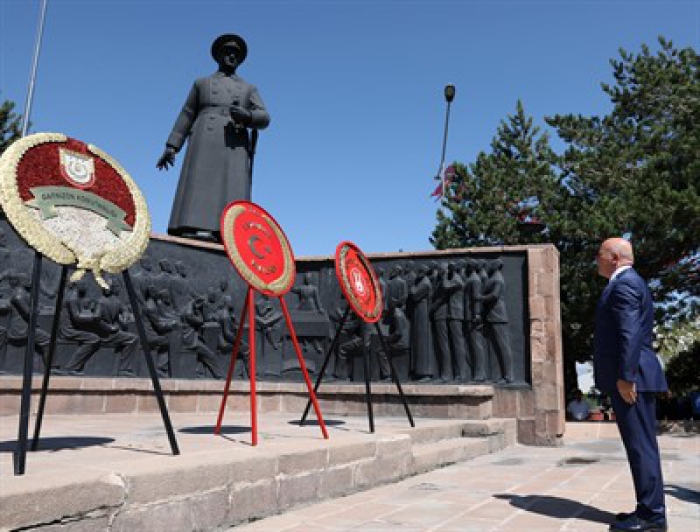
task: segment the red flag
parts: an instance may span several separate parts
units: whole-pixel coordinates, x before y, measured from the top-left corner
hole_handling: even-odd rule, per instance
[[[442,173],[443,174],[438,176],[435,178],[440,180],[440,183],[432,193],[430,196],[431,197],[441,198],[444,194],[444,192],[454,179],[456,175],[456,171],[455,167],[451,165],[446,168]]]

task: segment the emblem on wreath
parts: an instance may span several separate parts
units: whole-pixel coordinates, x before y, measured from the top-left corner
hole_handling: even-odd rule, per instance
[[[296,271],[293,252],[285,234],[274,218],[260,206],[251,202],[239,200],[231,203],[224,209],[221,218],[221,233],[225,249],[233,265],[245,281],[257,290],[266,295],[281,296],[288,292],[293,285]]]
[[[95,172],[94,160],[92,157],[61,148],[59,148],[60,162],[62,173],[70,182],[79,187],[88,187],[94,182]]]
[[[142,255],[148,244],[151,224],[145,200],[132,178],[117,162],[99,148],[56,133],[41,133],[22,138],[11,145],[0,158],[0,204],[7,215],[8,220],[22,237],[38,252],[61,264],[76,264],[77,270],[71,279],[79,279],[88,270],[93,272],[99,284],[106,286],[100,272],[118,273],[130,266]]]
[[[381,317],[383,307],[382,294],[373,266],[361,250],[353,243],[344,241],[337,246],[335,256],[336,275],[339,281],[342,292],[355,313],[368,323],[377,322]]]

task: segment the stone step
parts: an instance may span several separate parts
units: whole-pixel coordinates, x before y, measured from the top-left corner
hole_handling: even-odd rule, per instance
[[[493,452],[493,446],[488,437],[471,437],[467,438],[454,438],[446,440],[421,444],[413,446],[413,469],[415,474],[419,474],[452,464],[472,459],[479,456]]]
[[[316,425],[299,427],[291,416],[265,414],[258,447],[248,445],[249,433],[238,434],[248,418],[238,417],[228,420],[230,432],[214,438],[209,427],[202,427],[201,416],[189,414],[174,419],[182,456],[170,456],[156,416],[83,416],[80,432],[86,444],[100,436],[105,444],[29,453],[27,475],[15,478],[11,472],[11,453],[0,453],[0,530],[28,528],[41,532],[163,530],[212,530],[280,513],[290,508],[340,496],[396,481],[454,462],[497,451],[515,443],[515,420],[468,421],[420,419],[413,430],[403,418],[375,418],[377,433],[368,433],[366,418],[342,418],[329,428],[330,440],[323,440]],[[44,425],[47,442],[76,432],[73,416],[54,416]],[[13,422],[0,427],[0,437],[11,441]]]
[[[496,435],[503,434],[506,439],[511,438],[506,445],[511,445],[515,443],[515,425],[512,420],[491,418],[486,420],[447,420],[442,424],[438,426],[422,426],[420,418],[415,420],[416,425],[409,433],[413,444],[423,444],[435,441],[466,437],[488,437]]]

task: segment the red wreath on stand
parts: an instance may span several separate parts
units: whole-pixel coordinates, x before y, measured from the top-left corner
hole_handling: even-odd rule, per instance
[[[293,286],[296,272],[293,252],[284,232],[272,216],[261,207],[251,202],[243,201],[235,201],[227,206],[221,216],[221,233],[226,251],[233,265],[247,284],[248,288],[234,344],[223,396],[215,429],[215,434],[220,434],[224,413],[234,369],[242,338],[242,332],[247,318],[249,326],[251,405],[251,419],[252,445],[257,445],[256,368],[255,353],[255,313],[254,300],[256,291],[278,298],[292,341],[303,376],[324,438],[328,440],[328,433],[308,373],[286,302],[283,297]]]

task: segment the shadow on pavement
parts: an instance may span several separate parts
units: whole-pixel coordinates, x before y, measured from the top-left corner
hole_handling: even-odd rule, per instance
[[[215,425],[208,425],[204,426],[182,427],[179,432],[187,434],[196,434],[194,435],[204,434],[213,435],[214,433]],[[221,427],[221,434],[239,434],[251,432],[250,426],[243,426],[225,425]]]
[[[664,491],[666,494],[671,496],[682,501],[698,504],[700,504],[700,492],[689,488],[677,485],[671,484],[666,484]]]
[[[327,427],[331,427],[344,425],[346,421],[329,419],[324,419],[324,422]],[[319,426],[319,422],[315,419],[308,419],[304,422],[304,426]],[[293,420],[288,422],[288,424],[293,425],[300,426],[300,420]]]
[[[564,519],[575,518],[605,524],[613,523],[615,519],[615,514],[608,512],[580,502],[564,498],[545,495],[527,495],[523,496],[511,494],[493,494],[496,498],[509,501],[512,506],[534,513],[551,517]]]
[[[99,437],[52,437],[40,438],[38,447],[38,451],[55,451],[67,449],[75,449],[87,447],[106,445],[115,441],[113,438]],[[0,442],[0,453],[4,452],[9,453],[14,452],[17,447],[17,440]],[[31,446],[31,438],[28,442],[28,450]]]

